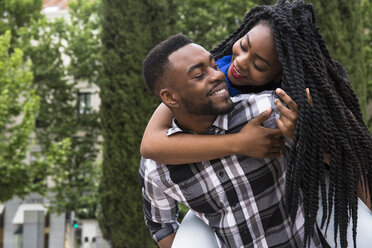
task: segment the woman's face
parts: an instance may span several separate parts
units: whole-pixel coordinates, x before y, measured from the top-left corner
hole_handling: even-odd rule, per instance
[[[280,83],[282,69],[275,47],[275,42],[270,28],[267,24],[259,23],[248,32],[245,36],[240,39],[233,45],[232,53],[232,61],[228,73],[228,78],[233,84],[238,85],[261,86],[274,80]]]

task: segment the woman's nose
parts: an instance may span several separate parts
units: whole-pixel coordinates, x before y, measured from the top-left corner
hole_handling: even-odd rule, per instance
[[[236,62],[235,66],[239,67],[237,69],[242,73],[246,72],[248,70],[248,66],[249,54],[247,53],[243,54],[242,54],[236,57]]]

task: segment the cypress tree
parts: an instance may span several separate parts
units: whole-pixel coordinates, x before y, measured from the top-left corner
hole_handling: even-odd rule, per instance
[[[154,243],[149,232],[144,225],[143,206],[138,177],[138,171],[140,158],[139,147],[144,128],[153,110],[159,103],[146,88],[141,74],[142,62],[149,50],[157,43],[164,39],[170,34],[174,21],[173,14],[174,6],[171,0],[148,1],[144,0],[103,0],[102,5],[102,34],[103,56],[102,61],[104,69],[100,85],[102,134],[104,138],[103,147],[103,154],[102,175],[99,190],[101,209],[99,216],[99,223],[105,239],[110,240],[113,248],[153,247]]]
[[[309,3],[313,3],[317,18],[317,23],[331,53],[333,57],[343,64],[347,71],[353,88],[356,92],[361,106],[362,112],[366,118],[366,93],[367,81],[363,50],[363,26],[362,5],[362,1],[338,0],[330,0],[326,1],[318,0],[308,0]]]

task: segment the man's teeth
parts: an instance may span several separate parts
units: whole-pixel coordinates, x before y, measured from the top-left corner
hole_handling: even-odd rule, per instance
[[[217,91],[212,94],[212,96],[224,93],[226,90],[224,89],[220,89],[222,90]]]

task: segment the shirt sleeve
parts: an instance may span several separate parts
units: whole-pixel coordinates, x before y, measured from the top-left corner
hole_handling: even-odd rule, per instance
[[[151,231],[152,237],[157,243],[164,238],[173,233],[177,231],[179,224],[177,221],[178,215],[178,208],[177,203],[174,199],[170,197],[165,193],[163,188],[159,187],[155,181],[152,176],[147,173],[145,167],[141,164],[139,174],[141,185],[143,201],[143,206],[145,222],[146,226]],[[140,163],[146,163],[146,161],[143,161]]]

